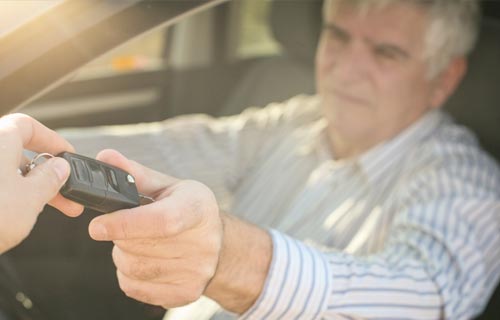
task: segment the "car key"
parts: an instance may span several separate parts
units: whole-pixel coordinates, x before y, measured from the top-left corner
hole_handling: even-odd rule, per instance
[[[71,172],[68,179],[60,191],[63,196],[93,210],[105,213],[123,209],[132,208],[154,201],[153,199],[139,194],[137,190],[133,176],[121,169],[97,160],[80,155],[68,152],[64,152],[56,156],[63,158],[68,161],[71,167]],[[36,161],[40,156],[49,157],[54,157],[49,154],[40,154],[34,158],[28,166],[27,170],[33,169],[36,165]]]

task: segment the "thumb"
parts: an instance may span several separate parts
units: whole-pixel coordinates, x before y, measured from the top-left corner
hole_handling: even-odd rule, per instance
[[[64,159],[56,157],[48,160],[37,166],[32,170],[30,171],[26,177],[30,185],[30,189],[37,190],[36,194],[41,204],[45,204],[55,197],[69,176],[70,170],[70,164]]]
[[[153,195],[160,191],[178,182],[178,179],[169,176],[146,167],[134,161],[128,159],[116,150],[107,149],[102,151],[97,155],[96,159],[112,165],[124,170],[134,176],[138,190],[142,193],[148,195]]]

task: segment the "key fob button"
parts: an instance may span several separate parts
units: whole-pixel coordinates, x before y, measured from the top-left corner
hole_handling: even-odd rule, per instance
[[[90,175],[88,170],[85,164],[81,159],[73,158],[71,161],[74,172],[75,170],[76,178],[79,180],[83,182],[90,182]]]
[[[102,190],[106,190],[107,188],[107,180],[103,171],[102,167],[98,164],[91,162],[87,162],[87,166],[89,167],[91,174],[91,180],[92,186],[93,188],[97,188]]]
[[[119,191],[117,177],[116,179],[116,175],[113,170],[107,169],[106,168],[107,180],[108,182],[111,187],[118,191]]]

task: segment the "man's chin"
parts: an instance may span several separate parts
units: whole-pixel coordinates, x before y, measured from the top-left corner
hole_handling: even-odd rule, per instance
[[[368,130],[374,126],[377,118],[374,112],[373,108],[365,107],[362,108],[358,105],[354,106],[350,104],[334,102],[329,101],[325,99],[322,106],[323,112],[324,115],[330,124],[339,128],[345,128],[341,130],[344,131],[346,130],[351,131],[362,132]]]

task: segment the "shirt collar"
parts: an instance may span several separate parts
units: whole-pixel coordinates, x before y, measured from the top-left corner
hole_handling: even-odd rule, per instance
[[[398,161],[400,157],[404,155],[418,144],[428,138],[445,118],[443,112],[439,110],[431,110],[424,115],[418,120],[393,138],[377,145],[355,158],[346,160],[333,160],[334,154],[330,148],[327,135],[327,126],[326,119],[321,120],[315,125],[316,133],[320,133],[316,142],[315,149],[320,159],[329,162],[331,167],[347,166],[351,166],[362,173],[370,184],[375,185],[391,171],[392,165]]]
[[[414,123],[393,138],[384,142],[372,148],[360,156],[357,160],[368,179],[373,184],[379,182],[382,177],[386,176],[390,172],[393,165],[395,163],[410,150],[422,142],[428,139],[435,131],[444,118],[444,114],[439,110],[431,110]]]

